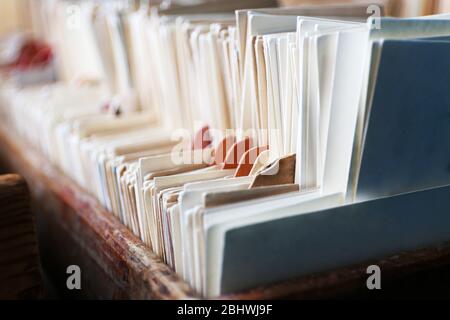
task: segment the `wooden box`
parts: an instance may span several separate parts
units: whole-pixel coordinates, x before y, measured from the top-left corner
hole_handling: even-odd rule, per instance
[[[39,238],[43,267],[63,297],[74,298],[119,299],[184,299],[201,298],[166,265],[147,249],[145,245],[94,199],[43,157],[31,146],[4,129],[0,129],[0,159],[4,168],[20,173],[26,178],[33,196],[33,206],[37,214]],[[447,269],[450,264],[450,244],[444,244],[427,249],[399,254],[380,261],[369,261],[364,264],[308,276],[221,297],[222,299],[345,298],[387,297],[391,298],[449,296],[450,273]],[[382,267],[383,291],[370,293],[366,286],[367,267],[374,263]],[[70,291],[66,288],[67,268],[71,265],[79,265],[82,271],[82,289]]]

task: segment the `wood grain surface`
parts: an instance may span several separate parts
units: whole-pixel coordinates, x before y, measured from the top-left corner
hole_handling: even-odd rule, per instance
[[[0,284],[0,299],[34,299],[42,297],[43,288],[35,224],[35,220],[30,208],[30,197],[27,185],[24,179],[15,174],[0,175]]]

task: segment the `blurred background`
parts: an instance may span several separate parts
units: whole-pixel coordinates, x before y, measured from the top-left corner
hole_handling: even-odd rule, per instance
[[[4,34],[10,32],[18,30],[30,30],[37,17],[33,13],[35,6],[40,2],[49,0],[2,0],[0,3],[0,34]],[[387,14],[390,15],[411,17],[441,12],[448,12],[450,8],[450,0],[390,0],[388,6]],[[339,3],[358,2],[354,0],[278,0],[280,6],[290,6],[304,4],[316,4]],[[204,2],[223,2],[232,0],[173,0],[164,2],[164,6],[173,5],[187,5],[196,4]],[[130,3],[148,2],[152,5],[158,4],[158,1],[140,1],[142,0],[135,1],[131,0]],[[99,0],[99,2],[106,2],[109,0]],[[79,2],[83,0],[74,0],[73,2]]]

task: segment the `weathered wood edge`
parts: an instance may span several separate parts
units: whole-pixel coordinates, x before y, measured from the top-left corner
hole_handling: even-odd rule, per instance
[[[102,267],[117,287],[127,293],[128,298],[135,299],[190,299],[198,297],[194,291],[183,281],[165,264],[160,260],[127,228],[123,225],[110,213],[103,208],[93,196],[88,194],[75,183],[41,155],[32,147],[17,138],[13,139],[13,135],[0,128],[0,153],[3,159],[9,164],[10,168],[23,175],[31,187],[31,191],[35,197],[42,199],[42,194],[49,191],[54,194],[59,201],[58,223],[75,237],[77,242],[86,252],[93,259]],[[74,210],[66,210],[67,206]]]

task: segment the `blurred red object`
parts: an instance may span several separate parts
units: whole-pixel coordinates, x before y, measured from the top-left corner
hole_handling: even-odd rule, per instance
[[[6,65],[0,66],[4,69],[9,70],[26,70],[31,69],[37,67],[44,67],[50,64],[53,58],[53,53],[51,47],[44,43],[40,41],[33,39],[28,39],[24,41],[15,59],[12,63]]]

